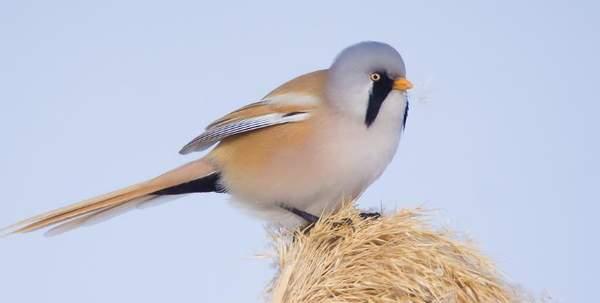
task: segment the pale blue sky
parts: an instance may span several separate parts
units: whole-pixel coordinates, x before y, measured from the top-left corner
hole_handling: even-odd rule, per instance
[[[600,183],[599,102],[596,91],[600,81],[599,6],[592,1],[502,1],[346,1],[336,4],[324,1],[302,1],[296,4],[272,2],[126,1],[3,1],[0,5],[0,160],[3,201],[0,205],[0,225],[148,178],[197,156],[178,156],[178,149],[219,115],[255,100],[292,76],[328,66],[339,50],[361,40],[380,40],[394,45],[404,55],[409,76],[416,85],[407,129],[398,153],[382,178],[360,199],[362,207],[425,207],[439,210],[432,220],[468,234],[493,258],[508,278],[537,294],[546,291],[563,302],[583,302],[595,299],[598,264],[598,187]],[[261,302],[261,292],[274,273],[269,261],[252,257],[269,249],[262,222],[239,212],[220,195],[193,196],[165,205],[125,215],[105,223],[50,239],[38,233],[0,240],[0,302]]]

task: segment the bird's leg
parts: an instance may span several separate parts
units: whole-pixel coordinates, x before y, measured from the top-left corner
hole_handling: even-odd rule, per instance
[[[316,216],[304,211],[298,209],[293,207],[290,207],[284,204],[281,204],[280,207],[298,216],[306,221],[310,224],[312,224],[316,223],[319,219],[320,218]]]

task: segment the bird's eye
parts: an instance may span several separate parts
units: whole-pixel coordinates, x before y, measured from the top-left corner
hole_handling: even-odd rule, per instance
[[[374,73],[370,74],[370,80],[371,80],[375,82],[380,80],[381,79],[381,75],[378,73]]]

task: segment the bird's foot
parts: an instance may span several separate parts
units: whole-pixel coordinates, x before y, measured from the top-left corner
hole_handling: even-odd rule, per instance
[[[279,206],[290,212],[306,221],[308,223],[301,229],[305,234],[309,233],[319,219],[319,217],[299,209],[285,205],[284,203]],[[362,212],[358,215],[364,220],[371,219],[379,219],[382,215],[378,212]],[[353,223],[350,218],[346,218],[341,222],[337,222],[333,224],[334,227],[338,227],[344,225],[352,225]]]
[[[359,217],[364,220],[371,219],[379,219],[381,216],[381,214],[377,212],[361,212],[360,214],[359,212]],[[344,218],[343,217],[342,222],[337,222],[333,224],[334,227],[338,227],[344,225],[353,225],[353,223],[352,219],[348,218]]]
[[[363,219],[379,219],[381,217],[381,213],[377,212],[362,212],[358,215]]]

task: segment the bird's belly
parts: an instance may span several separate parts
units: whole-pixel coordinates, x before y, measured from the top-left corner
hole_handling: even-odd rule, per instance
[[[280,208],[281,204],[300,209],[316,215],[334,210],[344,202],[352,200],[365,190],[383,171],[394,155],[399,137],[398,131],[383,135],[370,133],[361,125],[354,129],[350,127],[327,128],[308,136],[299,144],[257,144],[253,144],[252,150],[238,151],[229,154],[237,159],[228,158],[227,164],[238,163],[237,165],[223,165],[222,170],[222,182],[234,199],[239,205],[252,210],[272,221],[282,223],[298,221]]]

